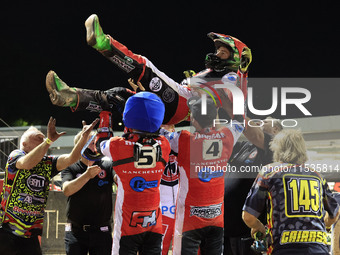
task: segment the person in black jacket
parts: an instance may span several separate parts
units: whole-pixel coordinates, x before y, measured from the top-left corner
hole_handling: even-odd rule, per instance
[[[113,189],[112,189],[114,173],[112,166],[112,161],[102,159],[98,161],[90,161],[82,156],[79,161],[65,169],[61,174],[64,194],[68,197],[66,210],[67,216],[67,224],[65,228],[65,243],[67,255],[76,255],[89,253],[91,255],[110,255],[112,247],[112,227],[113,199],[112,200]],[[88,147],[90,150],[94,150],[94,141],[92,141]],[[79,138],[79,133],[74,139],[75,144]]]
[[[242,207],[249,191],[261,167],[272,162],[272,152],[269,148],[270,142],[275,135],[282,130],[282,126],[279,120],[268,117],[261,122],[256,123],[260,126],[255,127],[255,123],[251,122],[253,127],[249,126],[244,130],[244,134],[248,140],[242,141],[238,141],[235,145],[229,161],[230,168],[234,171],[228,171],[225,176],[225,193],[224,204],[225,208],[224,221],[224,255],[246,255],[257,254],[249,248],[254,241],[251,237],[249,229],[242,220]],[[251,119],[247,118],[247,123]]]

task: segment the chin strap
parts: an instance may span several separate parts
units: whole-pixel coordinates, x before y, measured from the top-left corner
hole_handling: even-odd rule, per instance
[[[81,152],[82,156],[89,160],[93,161],[97,161],[103,158],[104,156],[101,152],[100,147],[100,143],[105,140],[107,140],[113,137],[113,132],[111,126],[111,116],[112,116],[111,112],[107,111],[102,111],[100,114],[100,123],[98,128],[94,135],[92,135],[88,142],[86,144],[83,148]],[[94,138],[95,140],[95,150],[94,152],[88,148],[89,144],[93,141]]]

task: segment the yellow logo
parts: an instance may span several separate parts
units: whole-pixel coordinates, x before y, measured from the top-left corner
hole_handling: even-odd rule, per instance
[[[280,244],[295,243],[320,243],[327,244],[327,234],[326,232],[313,230],[312,231],[306,230],[303,230],[299,231],[284,231],[281,236]]]

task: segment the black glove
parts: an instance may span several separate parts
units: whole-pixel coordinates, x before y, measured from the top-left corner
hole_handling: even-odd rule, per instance
[[[105,91],[105,95],[106,93],[108,103],[114,105],[119,113],[123,113],[126,101],[129,97],[135,94],[136,93],[124,87],[116,87],[109,90]]]

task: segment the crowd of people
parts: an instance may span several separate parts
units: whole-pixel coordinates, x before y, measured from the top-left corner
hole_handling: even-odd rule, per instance
[[[50,179],[61,171],[63,191],[67,199],[67,224],[65,230],[65,246],[67,255],[94,254],[168,254],[171,245],[172,254],[194,255],[201,254],[251,255],[261,253],[253,244],[254,240],[263,237],[267,254],[329,254],[326,237],[326,229],[336,221],[339,215],[339,207],[325,180],[317,172],[303,166],[307,159],[305,143],[299,130],[284,130],[278,120],[267,117],[259,127],[246,125],[248,117],[235,113],[234,108],[237,98],[220,84],[237,87],[246,99],[248,68],[252,60],[251,51],[246,45],[235,37],[212,32],[207,35],[214,43],[216,52],[207,54],[205,61],[206,69],[178,83],[160,71],[146,57],[135,54],[111,36],[103,33],[98,17],[94,14],[85,21],[87,43],[125,72],[133,89],[117,87],[104,91],[69,87],[53,70],[46,75],[46,86],[53,104],[64,107],[71,107],[72,111],[87,110],[104,113],[90,125],[83,124],[83,130],[76,135],[72,153],[58,156],[45,156],[50,145],[65,133],[56,132],[54,118],[50,119],[46,136],[32,126],[21,137],[20,148],[10,154],[6,167],[6,175],[1,196],[0,219],[0,252],[6,254],[42,254],[37,236],[41,235]],[[122,114],[125,128],[123,137],[112,137],[110,111],[118,111]],[[176,131],[174,125],[185,120],[195,129],[192,133],[186,130]],[[242,166],[257,166],[258,171],[251,173],[238,171]],[[215,120],[222,116],[233,124],[217,126]],[[115,182],[117,186],[116,204],[112,203],[112,186]],[[237,171],[223,171],[226,165],[234,166]],[[243,133],[248,141],[238,141]],[[92,130],[99,121],[97,133]]]

